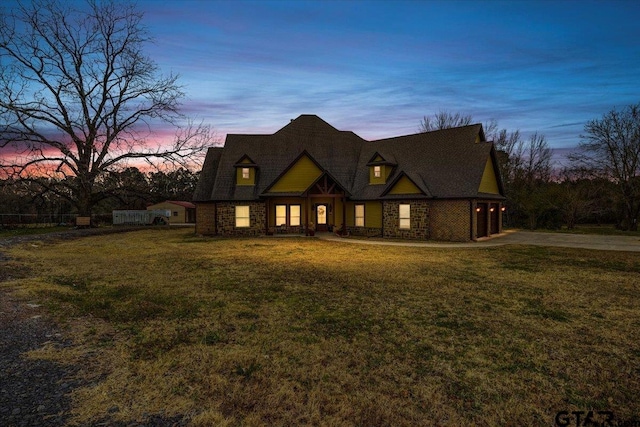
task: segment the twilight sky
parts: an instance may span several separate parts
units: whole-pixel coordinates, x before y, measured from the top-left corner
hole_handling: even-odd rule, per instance
[[[351,130],[367,140],[416,133],[422,117],[443,110],[471,114],[478,123],[494,118],[502,129],[519,130],[526,136],[535,131],[545,134],[551,146],[560,150],[576,146],[586,120],[598,118],[611,109],[640,102],[640,2],[636,1],[329,1],[138,0],[155,43],[146,49],[164,73],[178,73],[187,93],[182,112],[212,125],[221,139],[228,133],[273,133],[300,114],[317,114],[340,130]]]
[[[479,122],[495,117],[501,128],[519,129],[526,135],[537,130],[545,135],[553,148],[575,147],[586,120],[598,118],[611,109],[640,101],[640,1],[355,1],[142,1],[138,2],[157,41],[148,50],[165,72],[179,72],[186,87],[185,112],[212,124],[222,138],[228,133],[272,133],[302,113],[317,114],[340,130],[352,130],[367,140],[415,133],[422,117],[443,110],[470,114]]]

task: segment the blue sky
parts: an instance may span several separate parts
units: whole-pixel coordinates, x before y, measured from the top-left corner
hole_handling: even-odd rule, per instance
[[[375,1],[158,1],[139,2],[156,43],[148,50],[165,72],[177,72],[186,86],[185,112],[212,124],[223,138],[226,133],[272,133],[302,113],[317,114],[341,130],[352,130],[367,140],[416,132],[422,117],[443,110],[470,114],[480,123],[494,117],[502,128],[519,129],[526,135],[536,131],[544,133],[553,148],[570,148],[577,144],[585,122],[603,115],[612,108],[640,102],[640,2],[624,1],[413,1],[397,2]]]
[[[165,73],[178,73],[186,93],[182,112],[212,125],[222,140],[227,133],[273,133],[300,114],[317,114],[340,130],[352,130],[367,140],[416,133],[422,117],[443,110],[471,114],[479,123],[495,118],[502,129],[519,130],[526,136],[535,131],[545,134],[551,147],[566,150],[578,144],[585,121],[600,117],[613,108],[640,102],[640,2],[632,1],[309,1],[138,0],[138,7],[146,13],[144,21],[155,40],[146,50]]]

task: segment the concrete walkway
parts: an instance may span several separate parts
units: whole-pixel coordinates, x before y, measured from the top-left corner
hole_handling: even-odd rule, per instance
[[[452,248],[482,248],[509,245],[532,245],[579,248],[600,250],[640,252],[640,236],[617,236],[587,235],[560,233],[517,231],[508,231],[503,234],[476,242],[462,243],[414,242],[387,241],[380,239],[341,238],[331,233],[317,233],[318,238],[325,240],[355,244],[400,246],[411,247]]]

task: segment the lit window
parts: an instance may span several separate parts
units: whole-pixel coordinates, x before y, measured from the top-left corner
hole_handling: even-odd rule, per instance
[[[358,227],[364,227],[365,225],[364,214],[365,210],[365,206],[362,204],[359,204],[355,205],[355,226]]]
[[[299,205],[291,205],[290,208],[290,226],[300,226],[301,222],[301,206]]]
[[[400,204],[399,207],[399,228],[402,229],[410,229],[410,205],[408,204]]]
[[[381,176],[381,166],[374,166],[374,177],[376,178],[380,178]]]
[[[248,180],[249,178],[250,180],[250,169],[248,168],[242,168],[242,179]]]
[[[250,213],[249,206],[236,206],[235,211],[236,227],[250,227]]]
[[[275,225],[278,226],[282,225],[286,225],[286,205],[276,205],[276,220]]]

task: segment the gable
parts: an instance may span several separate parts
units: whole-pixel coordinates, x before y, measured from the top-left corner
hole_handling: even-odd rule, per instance
[[[497,178],[496,172],[491,156],[489,156],[486,163],[478,191],[478,192],[483,193],[496,194],[500,194]]]
[[[282,193],[303,192],[308,188],[322,175],[322,171],[310,157],[304,154],[288,168],[285,173],[281,175],[269,189],[267,193]]]
[[[399,179],[387,193],[388,194],[423,194],[423,192],[405,175]]]
[[[376,164],[385,163],[386,161],[377,151],[371,158],[367,164],[369,165]]]

